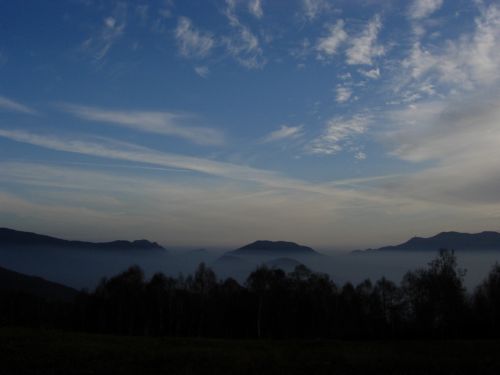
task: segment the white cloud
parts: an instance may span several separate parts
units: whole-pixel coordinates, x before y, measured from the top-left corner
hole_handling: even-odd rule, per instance
[[[307,151],[314,154],[318,154],[331,155],[336,154],[343,150],[346,145],[351,144],[354,138],[364,133],[367,129],[370,122],[369,117],[358,115],[348,119],[340,117],[335,117],[327,121],[323,133],[317,138],[310,142],[307,147]]]
[[[303,126],[292,126],[282,125],[279,129],[274,131],[270,133],[264,138],[263,142],[272,142],[287,139],[300,137],[302,133]]]
[[[102,25],[97,33],[83,42],[82,46],[83,50],[88,51],[92,54],[95,61],[100,62],[105,58],[113,46],[124,34],[127,23],[127,5],[123,3],[119,3],[115,8],[112,15],[108,16],[102,21]]]
[[[347,59],[347,63],[351,65],[372,65],[373,59],[382,55],[385,53],[384,47],[377,44],[378,34],[382,26],[380,16],[376,15],[368,24],[365,29],[360,35],[353,37],[350,41],[351,46],[346,50]]]
[[[201,77],[203,78],[207,78],[210,73],[210,71],[208,67],[206,66],[196,66],[194,69],[196,73],[197,74]]]
[[[242,165],[158,151],[129,143],[121,142],[101,137],[92,139],[77,137],[66,137],[38,134],[17,130],[0,129],[0,136],[12,140],[58,151],[87,155],[169,168],[180,169],[230,180],[257,184],[264,187],[332,196],[342,199],[362,199],[368,201],[379,202],[379,198],[350,190],[344,190],[329,186],[286,177],[276,172]],[[356,132],[356,128],[350,130]]]
[[[339,86],[336,90],[336,102],[339,103],[344,103],[348,101],[351,97],[352,95],[352,91],[350,88],[343,86]]]
[[[246,68],[251,69],[258,69],[263,67],[267,62],[263,55],[263,51],[260,45],[258,37],[245,25],[241,23],[236,14],[235,9],[236,5],[235,0],[226,0],[226,6],[225,14],[229,22],[230,26],[234,29],[234,33],[228,36],[223,37],[222,40],[228,53],[239,63]]]
[[[201,173],[230,178],[249,180],[266,181],[266,177],[273,178],[273,173],[238,165],[193,157],[161,152],[132,144],[101,138],[93,140],[42,135],[16,130],[12,130],[0,129],[0,136],[20,142],[27,143],[55,150],[82,154],[114,159],[125,160],[188,170]]]
[[[476,30],[470,35],[460,35],[457,41],[449,41],[447,47],[432,53],[416,43],[411,54],[412,64],[407,65],[413,81],[410,90],[399,94],[403,100],[413,103],[398,110],[390,111],[385,122],[392,125],[392,130],[384,135],[392,150],[391,154],[398,158],[424,167],[420,171],[383,188],[421,200],[445,202],[478,210],[488,210],[487,204],[500,204],[500,200],[497,193],[500,188],[500,168],[497,162],[500,158],[500,91],[498,87],[500,62],[498,51],[500,47],[500,14],[496,5],[481,9],[481,14],[476,20]],[[438,95],[443,90],[447,95]]]
[[[366,154],[364,152],[360,151],[359,151],[355,153],[354,157],[358,160],[365,160],[366,158]]]
[[[410,7],[408,13],[410,18],[415,19],[421,19],[427,17],[438,10],[443,5],[443,0],[414,0]]]
[[[250,12],[257,18],[261,18],[263,15],[262,0],[250,0],[248,6]]]
[[[346,41],[348,37],[347,33],[344,30],[344,20],[338,20],[335,25],[329,25],[328,28],[329,34],[326,36],[318,39],[316,46],[316,50],[321,54],[330,56],[336,53],[340,45]]]
[[[378,67],[369,70],[359,69],[358,72],[363,75],[367,77],[372,79],[376,79],[380,78],[380,70]]]
[[[210,33],[201,32],[194,27],[191,20],[186,17],[180,17],[174,34],[178,44],[180,54],[185,57],[192,58],[201,58],[205,57],[209,54],[215,43],[213,35]]]
[[[38,113],[34,110],[22,104],[11,99],[7,98],[3,96],[0,96],[0,109],[22,113],[29,114],[35,114]]]
[[[500,78],[500,8],[494,4],[486,8],[480,9],[481,15],[475,19],[476,28],[471,35],[464,34],[455,41],[447,41],[445,45],[439,46],[432,49],[424,47],[421,42],[415,42],[409,55],[401,64],[405,70],[403,81],[410,81],[409,77],[418,83],[422,80],[428,80],[455,85],[457,89],[471,89],[476,86],[492,82]]]
[[[325,11],[329,9],[330,5],[327,0],[302,0],[303,7],[305,16],[309,21],[314,20],[320,13]]]
[[[215,129],[204,127],[189,126],[184,124],[190,117],[185,115],[168,112],[114,110],[69,104],[60,104],[59,108],[71,114],[90,121],[108,123],[117,126],[121,126],[146,132],[175,136],[200,144],[215,145],[224,143],[224,137],[222,133]]]
[[[402,110],[390,112],[390,118],[397,128],[388,137],[398,145],[393,153],[403,159],[416,162],[434,160],[442,162],[474,158],[478,154],[489,153],[493,157],[500,156],[498,145],[500,140],[500,131],[497,125],[500,120],[500,100],[497,92],[494,99],[485,98],[484,94],[479,96],[467,96],[454,100],[432,101],[413,104]]]

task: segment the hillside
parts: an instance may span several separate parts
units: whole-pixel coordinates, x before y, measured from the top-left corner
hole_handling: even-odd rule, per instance
[[[66,240],[30,232],[19,231],[7,228],[0,228],[0,247],[6,248],[9,247],[16,248],[20,247],[39,248],[55,248],[74,249],[113,250],[165,250],[158,243],[145,240],[128,241],[120,240],[108,242],[91,242]]]
[[[0,267],[0,293],[20,292],[34,295],[45,298],[57,300],[70,300],[74,298],[78,292],[78,291],[72,288],[37,277],[23,274]]]
[[[365,251],[436,251],[442,248],[452,249],[456,251],[485,251],[500,250],[500,233],[491,231],[487,231],[473,234],[468,233],[452,232],[442,232],[432,237],[425,238],[421,237],[414,237],[407,241],[399,245],[387,246],[375,249],[369,249]]]

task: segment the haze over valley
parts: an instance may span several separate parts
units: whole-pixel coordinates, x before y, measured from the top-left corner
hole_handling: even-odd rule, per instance
[[[111,277],[133,265],[139,265],[150,276],[159,271],[174,277],[192,274],[201,262],[212,268],[220,279],[232,277],[243,283],[251,272],[262,265],[290,272],[298,265],[303,264],[317,272],[327,273],[335,282],[341,285],[347,282],[358,283],[366,279],[377,280],[383,276],[398,283],[406,272],[424,266],[435,257],[440,248],[455,249],[460,267],[467,269],[465,280],[467,287],[473,288],[481,282],[495,263],[500,260],[500,234],[495,232],[478,233],[474,235],[456,232],[442,233],[430,238],[414,238],[400,245],[350,252],[328,251],[318,251],[306,246],[284,241],[256,241],[233,250],[208,250],[201,248],[195,250],[171,249],[147,240],[98,243],[62,240],[47,236],[13,230],[0,228],[0,263],[3,267],[26,274],[39,276],[79,289],[93,289],[103,277]]]

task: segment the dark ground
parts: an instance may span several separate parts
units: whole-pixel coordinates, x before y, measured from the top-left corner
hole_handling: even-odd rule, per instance
[[[184,374],[288,374],[496,374],[500,373],[500,341],[271,341],[265,340],[257,341],[130,337],[84,334],[19,328],[0,328],[0,374]]]

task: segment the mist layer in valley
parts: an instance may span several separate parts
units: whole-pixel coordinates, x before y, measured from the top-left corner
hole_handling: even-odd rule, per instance
[[[357,253],[345,253],[335,252],[309,255],[299,254],[271,254],[245,255],[204,250],[186,251],[169,251],[139,252],[126,250],[109,252],[68,249],[10,248],[3,246],[0,250],[0,266],[26,274],[35,275],[79,289],[85,288],[92,289],[98,284],[102,277],[109,277],[117,274],[132,265],[139,265],[149,277],[157,271],[172,276],[192,274],[201,261],[213,268],[219,278],[232,277],[243,283],[250,272],[260,265],[265,264],[269,267],[281,268],[287,272],[292,270],[297,265],[302,263],[314,271],[326,273],[339,285],[347,282],[358,283],[368,278],[373,281],[383,276],[398,283],[406,272],[424,266],[437,255],[437,251],[383,252],[373,251]],[[457,255],[459,266],[466,269],[465,284],[470,290],[479,284],[488,273],[495,262],[500,261],[500,251],[459,251]]]

